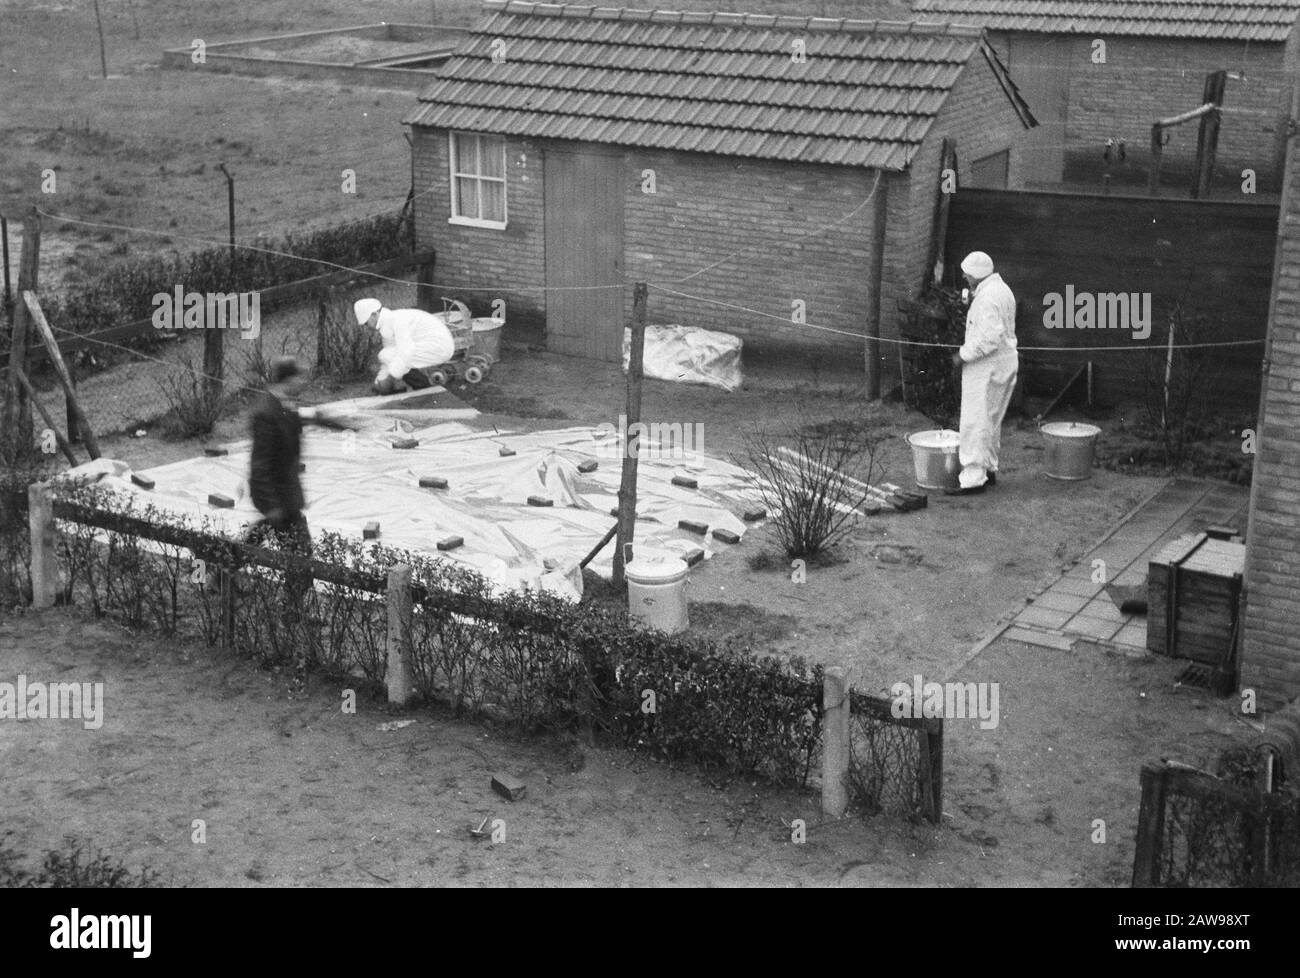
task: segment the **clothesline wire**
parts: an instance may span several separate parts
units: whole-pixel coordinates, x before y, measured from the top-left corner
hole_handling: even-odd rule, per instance
[[[889,344],[957,350],[962,344],[943,343],[869,336],[865,333],[839,329],[809,322],[796,325],[821,331]],[[701,296],[692,295],[649,283],[649,288],[678,297],[721,306],[756,316],[780,321],[788,325],[792,324],[788,316],[764,312],[733,303]],[[1110,352],[1119,351],[1142,352],[1156,348],[1152,346],[1135,346],[1130,344],[1122,346],[1046,347],[1018,346],[1018,350],[1024,352]],[[1242,346],[1263,344],[1266,340],[1260,339],[1195,343],[1188,344],[1160,345],[1159,350]]]

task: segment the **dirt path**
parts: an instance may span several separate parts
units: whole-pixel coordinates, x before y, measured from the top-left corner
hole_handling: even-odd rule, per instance
[[[1163,755],[1200,760],[1234,721],[1200,695],[1175,692],[1167,663],[1137,663],[1093,653],[1065,656],[1008,643],[992,647],[963,678],[1000,680],[1004,687],[1001,725],[992,732],[951,722],[947,736],[945,824],[938,829],[882,818],[821,824],[818,797],[735,782],[718,788],[698,770],[678,770],[617,750],[590,750],[576,772],[571,749],[553,742],[517,742],[484,728],[417,711],[412,725],[384,733],[376,727],[396,716],[362,693],[355,716],[342,713],[338,690],[316,683],[308,700],[288,700],[275,678],[206,650],[175,647],[58,609],[0,623],[0,680],[104,682],[105,720],[97,731],[73,721],[0,721],[0,761],[6,773],[0,812],[10,846],[34,854],[72,833],[133,866],[149,865],[175,883],[208,886],[287,885],[494,885],[777,886],[1124,885],[1130,871],[1140,762]],[[488,790],[493,771],[514,772],[529,785],[524,800],[511,804]],[[473,842],[467,829],[488,817],[505,819],[505,842]],[[807,844],[794,845],[787,825],[798,816],[809,824]],[[1108,821],[1107,844],[1089,842],[1094,817]],[[206,844],[191,842],[194,819],[206,822]]]

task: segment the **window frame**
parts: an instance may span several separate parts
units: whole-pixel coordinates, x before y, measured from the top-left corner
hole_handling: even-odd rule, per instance
[[[499,230],[506,229],[508,221],[508,192],[506,176],[506,136],[496,134],[461,131],[448,131],[448,157],[450,192],[450,211],[449,224]],[[458,181],[466,179],[473,180],[476,191],[476,213],[483,214],[483,200],[482,187],[484,182],[492,182],[501,184],[502,202],[502,221],[464,216]],[[484,176],[482,165],[485,141],[499,140],[500,145],[501,177]],[[475,144],[475,162],[478,172],[457,171],[457,163],[462,161],[459,155],[465,144],[461,140],[472,140]]]

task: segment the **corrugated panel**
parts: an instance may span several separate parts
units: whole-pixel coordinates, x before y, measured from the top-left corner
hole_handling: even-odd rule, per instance
[[[1057,0],[912,0],[913,11],[927,19],[980,25],[990,30],[1044,33],[1091,33],[1131,36],[1284,42],[1300,10],[1294,0],[1171,0],[1157,3],[1113,0],[1083,4]]]
[[[728,15],[677,15],[587,8],[488,3],[491,12],[421,97],[421,105],[404,120],[408,124],[758,157],[902,168],[923,138],[965,64],[980,49],[982,32],[972,28]],[[790,58],[795,38],[804,41],[809,59],[801,64]],[[489,60],[499,38],[506,42],[504,63]]]

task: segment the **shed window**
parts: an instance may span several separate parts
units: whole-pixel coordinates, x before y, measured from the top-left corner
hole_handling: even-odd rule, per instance
[[[504,137],[470,133],[451,133],[449,137],[451,176],[451,222],[481,227],[506,228],[506,197],[505,162],[506,146]]]

